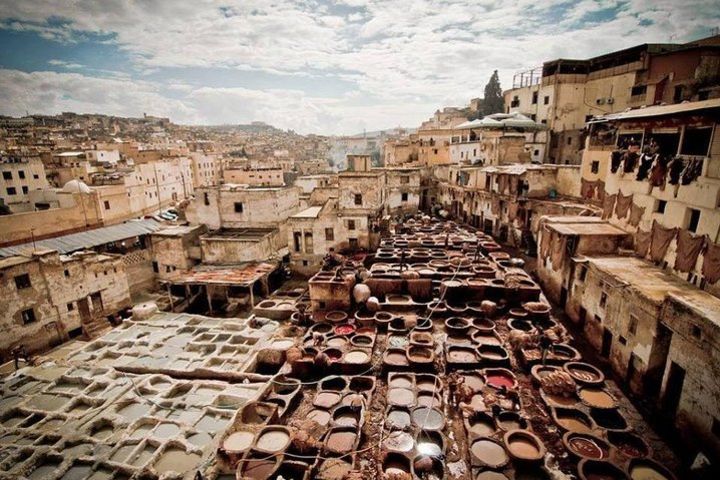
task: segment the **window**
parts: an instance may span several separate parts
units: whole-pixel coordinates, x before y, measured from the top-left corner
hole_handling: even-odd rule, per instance
[[[159,267],[158,262],[154,261],[152,263],[152,268],[155,273],[159,273]]]
[[[696,325],[692,325],[691,328],[691,333],[694,338],[699,339],[701,338],[701,331],[700,327]]]
[[[209,196],[209,195],[206,191],[204,194],[204,204],[207,205],[205,206],[210,205]]]
[[[531,114],[530,116],[531,120],[536,121],[536,114]]]
[[[680,151],[680,153],[684,155],[707,156],[709,149],[712,136],[712,127],[706,127],[704,128],[686,128],[684,134]]]
[[[28,194],[29,190],[28,186],[21,186],[23,194]]]
[[[530,102],[534,105],[538,103],[538,92],[536,91],[532,93],[532,102]]]
[[[401,201],[403,202],[407,202],[408,200],[408,193],[402,193],[401,196]]]
[[[65,269],[64,272],[64,276],[66,277],[70,277],[70,273],[68,269]]]
[[[625,337],[623,336],[619,336],[618,340],[621,345],[626,345],[627,343],[627,341]]]
[[[547,105],[549,104],[549,96],[544,96],[544,104]]]
[[[347,224],[348,230],[355,230],[356,228],[355,220],[348,220]]]
[[[438,153],[438,149],[433,149],[433,152],[436,156]]]
[[[667,201],[663,200],[657,200],[655,206],[655,213],[658,213],[663,214],[665,211],[667,205]]]
[[[536,156],[539,156],[540,152],[539,149],[535,149],[533,153],[535,157]]]
[[[717,418],[713,418],[712,426],[711,427],[711,431],[716,437],[720,438],[720,422]]]
[[[14,187],[8,187],[6,190],[8,195],[15,195],[17,192],[16,188]]]
[[[568,137],[567,140],[567,145],[572,145],[572,137]]]
[[[698,93],[698,100],[701,101],[707,100],[709,97],[709,90],[705,90]]]
[[[354,204],[357,205],[362,205],[362,194],[355,194],[354,197]]]
[[[105,210],[109,210],[110,209],[110,205],[109,201],[104,201],[104,206]]]
[[[578,279],[580,282],[584,282],[586,278],[587,272],[587,267],[583,265],[583,266],[580,267],[578,275]]]
[[[33,179],[39,179],[39,175],[37,174],[33,174]]]
[[[36,317],[33,309],[31,308],[32,309],[23,310],[21,313],[21,318],[24,324],[26,325],[36,321]]]
[[[308,262],[307,260],[303,260],[302,263],[303,266],[308,266]]]
[[[19,170],[18,173],[20,179],[25,179],[25,172],[23,170]]]
[[[606,306],[607,300],[607,296],[606,292],[602,292],[600,297],[599,304],[600,307],[603,308]]]
[[[309,253],[310,254],[314,253],[313,238],[313,236],[311,232],[305,232],[304,236],[305,244],[305,253]]]
[[[302,233],[295,231],[297,232],[293,232],[294,249],[296,253],[301,251],[302,241],[301,242],[302,237]]]
[[[400,183],[403,184],[408,184],[409,182],[409,176],[401,176],[400,179]]]
[[[12,180],[12,172],[7,171],[3,171],[3,179],[8,180]]]
[[[29,274],[22,274],[14,277],[16,288],[19,290],[29,288],[31,287],[31,283],[30,279]]]
[[[74,310],[74,305],[71,301],[70,303],[67,303],[66,307],[68,312],[70,312]]]
[[[700,210],[696,209],[688,208],[687,219],[687,230],[691,232],[696,232],[698,225],[700,217]]]
[[[595,160],[596,161],[592,161],[591,166],[591,172],[597,174],[599,171],[599,161]]]
[[[357,250],[358,248],[358,239],[356,238],[350,238],[349,241],[349,245],[352,250]]]
[[[674,90],[673,103],[680,103],[683,99],[683,93],[684,87],[681,85],[677,85],[679,86],[675,86]]]
[[[633,86],[631,89],[631,96],[645,95],[647,91],[647,86],[645,85],[636,85],[638,86]]]
[[[628,334],[633,336],[636,335],[637,331],[638,319],[634,315],[630,315],[630,317],[628,327]]]
[[[334,241],[334,229],[332,228],[325,228],[325,237],[326,241]]]
[[[237,213],[243,213],[244,209],[244,207],[242,202],[234,202],[234,211]]]
[[[511,102],[510,106],[513,108],[519,107],[520,106],[520,102],[518,96],[514,96]]]

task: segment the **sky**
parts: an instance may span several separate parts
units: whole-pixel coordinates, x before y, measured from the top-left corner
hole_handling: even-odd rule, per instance
[[[243,0],[0,0],[0,114],[17,116],[32,113],[52,114],[68,111],[126,116],[159,115],[181,124],[227,124],[260,121],[302,133],[349,134],[395,127],[415,127],[440,107],[468,105],[470,98],[480,97],[493,70],[498,70],[503,90],[511,87],[513,74],[557,58],[586,58],[639,44],[654,42],[684,42],[708,36],[720,25],[719,0],[513,0]]]

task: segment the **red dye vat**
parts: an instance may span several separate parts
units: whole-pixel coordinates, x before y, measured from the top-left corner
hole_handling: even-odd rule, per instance
[[[507,389],[514,387],[514,380],[508,376],[502,375],[489,375],[487,378],[487,384],[493,387],[498,388],[506,387]]]
[[[336,326],[334,330],[337,335],[348,335],[354,332],[355,331],[355,327],[351,325],[338,325],[340,326]]]

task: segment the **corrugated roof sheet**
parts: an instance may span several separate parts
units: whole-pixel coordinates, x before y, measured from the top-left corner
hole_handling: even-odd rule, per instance
[[[292,216],[292,218],[316,218],[319,214],[322,209],[322,206],[314,206],[306,209]]]
[[[677,104],[667,105],[659,105],[639,108],[622,112],[605,115],[589,123],[596,123],[600,121],[619,120],[667,115],[690,112],[705,109],[716,108],[720,108],[720,99],[710,99],[710,100],[691,102],[685,102]]]
[[[164,226],[159,222],[153,219],[145,219],[138,221],[132,221],[121,224],[104,227],[86,231],[43,240],[35,241],[36,248],[55,250],[62,254],[71,253],[75,251],[91,248],[101,245],[155,232]],[[16,255],[28,255],[34,250],[32,242],[8,247],[0,248],[0,257],[8,257]]]

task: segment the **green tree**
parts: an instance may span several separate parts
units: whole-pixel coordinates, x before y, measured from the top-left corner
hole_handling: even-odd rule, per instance
[[[487,115],[491,114],[504,112],[504,100],[497,70],[495,70],[484,88],[483,115]]]

